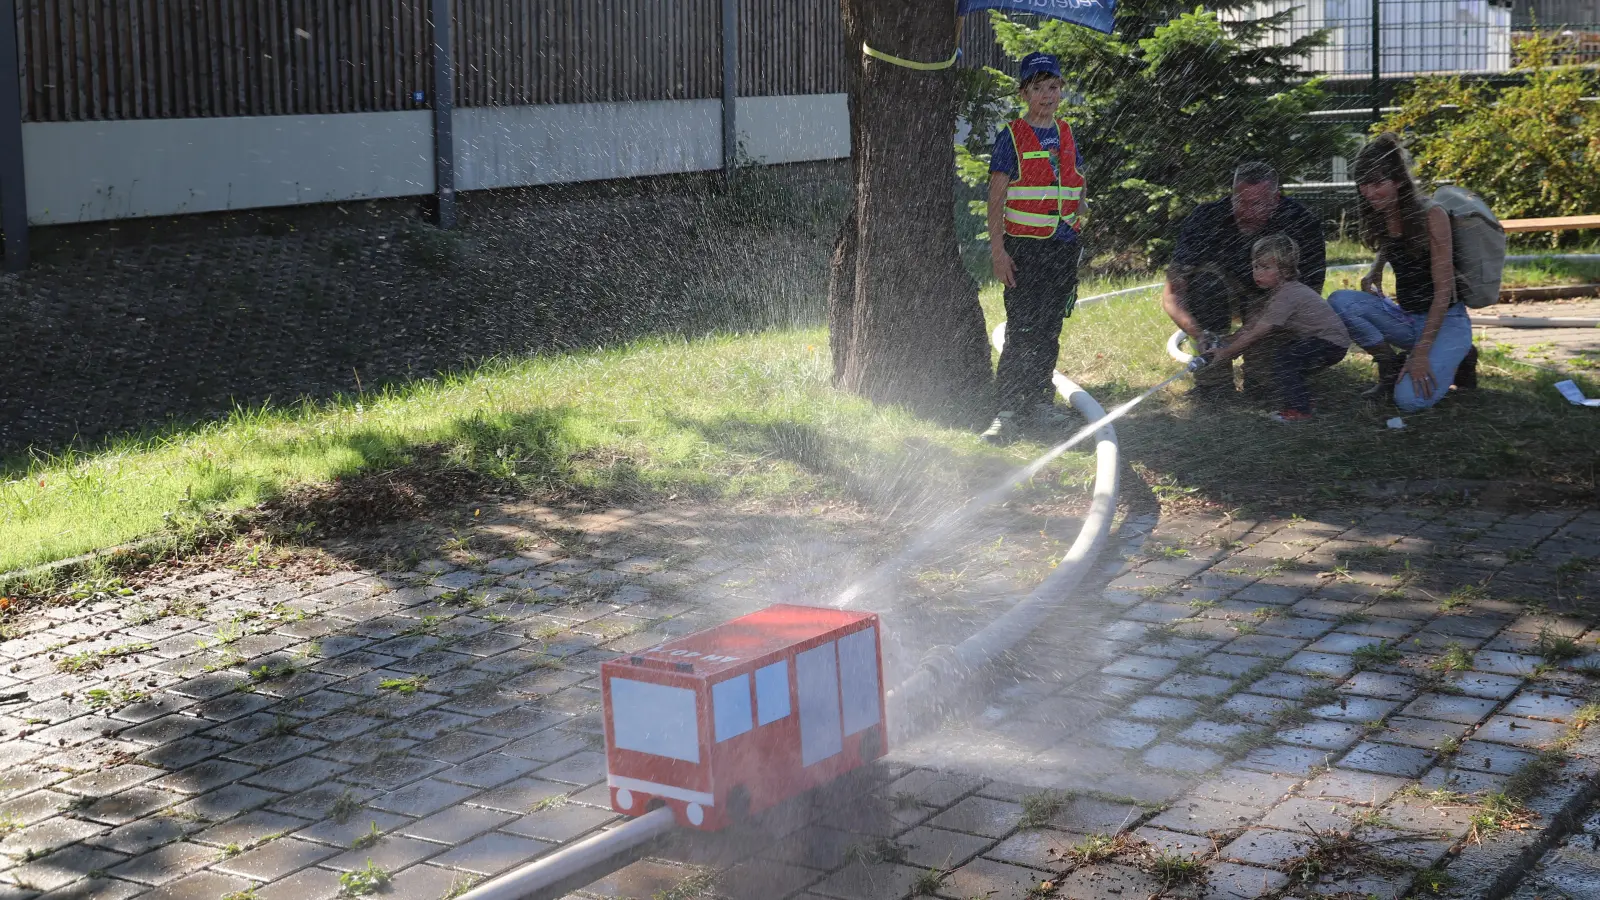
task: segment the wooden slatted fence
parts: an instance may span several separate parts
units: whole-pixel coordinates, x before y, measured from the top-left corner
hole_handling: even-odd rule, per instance
[[[37,122],[392,111],[424,106],[413,96],[431,83],[429,0],[29,0],[17,4],[25,120]],[[455,0],[454,55],[458,69],[456,104],[478,106],[717,98],[720,94],[720,0]],[[747,96],[830,93],[845,91],[845,58],[838,0],[740,0],[740,93]],[[985,15],[966,21],[962,41],[966,65],[1004,65]]]

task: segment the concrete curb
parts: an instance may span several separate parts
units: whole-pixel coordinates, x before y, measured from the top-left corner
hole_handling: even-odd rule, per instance
[[[1600,726],[1585,730],[1569,752],[1569,760],[1558,781],[1543,793],[1528,802],[1528,807],[1540,815],[1540,827],[1525,831],[1501,832],[1479,844],[1465,846],[1445,870],[1453,878],[1453,886],[1442,895],[1450,900],[1501,900],[1515,891],[1522,880],[1544,854],[1579,825],[1588,806],[1600,796]]]

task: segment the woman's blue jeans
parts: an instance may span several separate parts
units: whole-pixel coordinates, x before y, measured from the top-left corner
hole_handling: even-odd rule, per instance
[[[1405,312],[1392,300],[1357,290],[1340,290],[1332,293],[1327,300],[1345,325],[1355,343],[1364,348],[1386,345],[1405,350],[1411,350],[1422,333],[1427,318],[1426,314]],[[1394,401],[1401,410],[1411,412],[1432,406],[1448,393],[1458,367],[1472,347],[1472,326],[1465,304],[1457,303],[1448,310],[1429,353],[1429,363],[1435,386],[1431,395],[1424,395],[1417,391],[1409,376],[1402,376],[1395,387]]]

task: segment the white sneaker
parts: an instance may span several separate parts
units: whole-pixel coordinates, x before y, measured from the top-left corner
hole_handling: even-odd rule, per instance
[[[987,443],[1001,445],[1012,443],[1020,437],[1020,429],[1013,412],[1003,411],[997,414],[990,427],[981,435],[981,439]]]
[[[1029,421],[1032,426],[1047,429],[1064,427],[1073,420],[1073,416],[1067,411],[1052,403],[1041,403],[1036,405],[1030,410]]]

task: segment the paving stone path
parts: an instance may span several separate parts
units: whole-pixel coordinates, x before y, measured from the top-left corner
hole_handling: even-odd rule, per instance
[[[1471,896],[1449,877],[1470,831],[1548,825],[1529,805],[1483,803],[1498,790],[1555,787],[1589,765],[1600,646],[1584,607],[1599,593],[1600,511],[1521,513],[1394,507],[1255,521],[1189,516],[1123,532],[1139,549],[1109,566],[1087,601],[1070,602],[1008,660],[978,706],[893,747],[889,759],[771,812],[738,834],[683,833],[580,893],[581,897],[742,898],[1062,897],[1399,895],[1423,883]],[[709,511],[570,511],[510,506],[487,510],[476,531],[501,539],[493,554],[466,538],[402,571],[341,571],[304,582],[224,569],[41,612],[0,642],[0,692],[26,691],[27,701],[0,707],[0,897],[321,898],[351,891],[367,870],[389,877],[382,896],[434,900],[610,825],[596,676],[600,661],[783,599],[815,599],[865,564],[859,532],[795,517],[728,517]],[[890,646],[891,676],[906,671],[925,647],[967,634],[1039,573],[1022,537],[1041,528],[1029,521],[985,571],[910,579],[941,591],[893,606],[885,628],[916,633]],[[1035,549],[1055,550],[1060,534],[1036,535]]]

